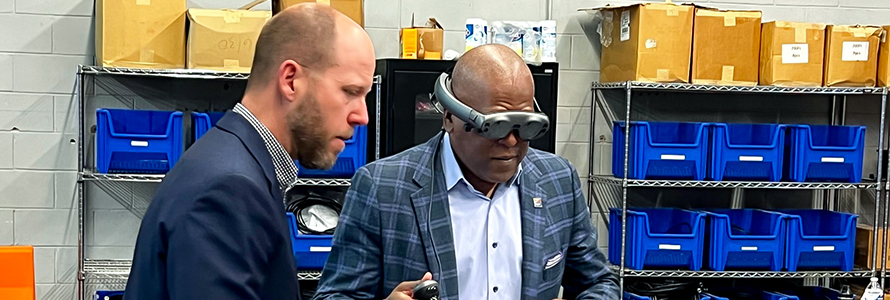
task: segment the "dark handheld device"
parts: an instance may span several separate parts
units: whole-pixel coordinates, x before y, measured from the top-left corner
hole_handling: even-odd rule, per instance
[[[446,110],[465,122],[465,128],[468,132],[473,129],[481,136],[491,139],[501,139],[515,131],[520,139],[528,141],[543,137],[549,129],[550,124],[548,116],[541,112],[509,111],[483,114],[475,110],[458,100],[453,94],[451,88],[451,79],[449,73],[442,73],[435,84],[433,97],[435,101],[443,106]],[[540,111],[535,99],[534,103],[536,110]]]
[[[413,293],[413,298],[419,300],[439,300],[439,292],[438,283],[434,280],[427,280],[420,283],[414,288]]]

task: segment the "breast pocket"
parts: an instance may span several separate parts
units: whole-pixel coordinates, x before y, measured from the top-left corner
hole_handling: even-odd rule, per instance
[[[562,276],[564,272],[565,260],[565,255],[562,251],[558,251],[546,256],[543,266],[543,280],[545,285],[550,285],[551,283],[558,284],[561,282]]]

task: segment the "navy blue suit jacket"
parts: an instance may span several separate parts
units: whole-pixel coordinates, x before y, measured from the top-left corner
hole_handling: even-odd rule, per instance
[[[143,219],[136,245],[132,269],[125,294],[125,300],[190,300],[194,299],[235,300],[291,300],[300,298],[295,263],[281,194],[270,155],[260,135],[242,116],[230,111],[186,152],[160,185],[154,198]]]

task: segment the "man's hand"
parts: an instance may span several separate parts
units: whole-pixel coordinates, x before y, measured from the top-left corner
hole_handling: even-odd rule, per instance
[[[408,281],[400,283],[391,293],[385,300],[413,300],[413,290],[419,283],[423,281],[432,279],[432,274],[428,271],[420,280],[414,281]]]

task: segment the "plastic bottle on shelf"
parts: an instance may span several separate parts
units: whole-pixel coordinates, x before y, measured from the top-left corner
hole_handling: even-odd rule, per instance
[[[869,284],[866,288],[863,294],[865,294],[859,299],[866,300],[883,300],[883,290],[878,280],[876,277],[872,277]]]

